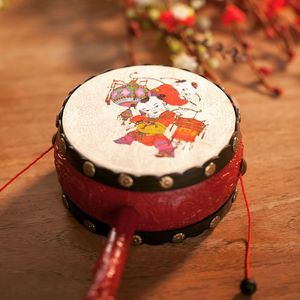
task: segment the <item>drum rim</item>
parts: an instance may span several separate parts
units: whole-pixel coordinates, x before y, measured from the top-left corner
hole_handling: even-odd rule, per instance
[[[169,173],[162,176],[147,175],[137,176],[132,174],[116,173],[104,167],[94,165],[93,162],[84,157],[71,145],[66,136],[63,129],[62,120],[63,112],[66,104],[73,93],[82,85],[96,76],[106,73],[115,69],[108,69],[101,73],[90,77],[70,91],[63,103],[59,113],[56,118],[56,123],[57,131],[52,140],[52,144],[57,144],[59,150],[63,153],[67,160],[72,165],[80,172],[94,180],[108,185],[117,188],[135,191],[150,192],[171,190],[185,187],[196,184],[209,178],[225,167],[231,160],[241,146],[240,119],[240,111],[230,95],[219,85],[210,80],[215,85],[223,91],[230,101],[233,107],[236,119],[235,122],[235,129],[230,139],[228,144],[224,146],[217,156],[215,156],[208,160],[201,166],[191,168],[181,173]],[[88,164],[89,168],[88,172],[83,164]],[[199,76],[208,80],[205,76],[197,74]],[[131,67],[130,64],[121,68]],[[182,69],[189,72],[194,73],[188,70]]]

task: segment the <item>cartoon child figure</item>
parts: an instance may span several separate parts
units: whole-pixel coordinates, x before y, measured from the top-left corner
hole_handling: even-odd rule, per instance
[[[150,97],[146,97],[139,101],[135,106],[136,110],[140,111],[140,115],[135,116],[130,119],[131,122],[136,124],[136,128],[119,139],[115,140],[116,143],[129,145],[136,141],[148,146],[153,146],[158,149],[157,157],[174,157],[174,146],[172,145],[172,141],[165,136],[165,132],[169,125],[174,124],[176,114],[174,112],[167,110],[164,100],[165,96],[163,93],[158,95],[151,95]]]
[[[204,127],[204,123],[193,118],[186,118],[182,116],[185,109],[181,107],[189,102],[186,93],[182,94],[175,86],[160,81],[160,85],[153,89],[148,89],[146,85],[141,85],[137,83],[137,79],[133,79],[128,83],[121,81],[114,81],[106,99],[108,105],[112,102],[116,104],[128,108],[118,116],[122,121],[122,126],[128,121],[136,126],[132,130],[125,135],[113,141],[118,144],[131,145],[134,141],[147,146],[153,146],[159,151],[154,155],[157,157],[174,157],[175,145],[174,141],[194,142],[195,138],[200,134]],[[171,138],[167,138],[167,133],[171,131],[174,125],[176,129]],[[140,113],[133,116],[132,111],[133,108]],[[193,85],[190,88],[196,89],[198,87]]]

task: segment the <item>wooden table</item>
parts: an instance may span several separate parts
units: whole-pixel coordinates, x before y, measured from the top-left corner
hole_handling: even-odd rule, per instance
[[[88,77],[105,69],[128,64],[123,21],[119,9],[108,0],[104,1],[49,1],[13,0],[9,9],[0,13],[0,159],[1,163],[0,186],[37,155],[49,146],[51,137],[55,130],[54,119],[67,92]],[[259,287],[254,299],[300,299],[300,190],[299,186],[300,164],[300,105],[299,88],[300,62],[299,58],[284,72],[276,73],[272,78],[274,83],[283,86],[286,94],[279,100],[274,100],[254,88],[255,77],[245,65],[227,69],[227,78],[224,82],[225,87],[239,99],[242,111],[242,125],[249,168],[245,180],[253,214],[252,276],[256,279]],[[1,300],[26,299],[82,299],[90,283],[92,267],[106,239],[87,232],[64,208],[60,200],[61,193],[54,169],[51,153],[0,195],[1,218],[0,223],[0,295]],[[117,299],[156,299],[247,299],[239,294],[239,282],[243,278],[244,242],[247,226],[246,212],[243,200],[240,196],[229,214],[210,235],[186,240],[183,244],[132,247],[120,290]],[[160,48],[149,38],[146,48],[139,48],[139,60],[144,63],[166,63],[166,57],[154,57],[150,53]],[[266,57],[259,57],[266,63],[271,60],[279,61],[277,50],[260,42],[257,47],[265,49]]]

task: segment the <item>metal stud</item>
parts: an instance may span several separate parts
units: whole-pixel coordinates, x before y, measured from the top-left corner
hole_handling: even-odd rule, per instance
[[[60,114],[61,113],[57,114],[55,122],[56,127],[58,128],[60,123]]]
[[[186,237],[184,233],[179,233],[175,234],[172,238],[172,242],[175,243],[182,243],[185,238]]]
[[[219,215],[218,215],[214,217],[210,222],[209,226],[211,229],[215,228],[218,224],[220,222],[221,218]]]
[[[92,222],[88,220],[84,220],[83,223],[83,224],[89,231],[94,232],[95,232],[96,228],[96,227]]]
[[[70,206],[67,195],[66,194],[62,194],[62,200],[64,205],[67,210],[68,208],[69,210]]]
[[[232,202],[233,204],[236,200],[238,195],[238,190],[235,190],[235,191],[232,198]]]
[[[143,241],[142,240],[141,236],[137,235],[133,235],[132,240],[132,245],[141,245]]]
[[[56,131],[52,137],[52,145],[54,145],[56,141],[57,133]]]
[[[213,176],[212,175],[215,173],[216,169],[216,164],[213,162],[211,162],[205,167],[204,172],[207,177]]]
[[[82,168],[85,175],[89,177],[93,177],[95,175],[96,171],[94,164],[89,161],[85,161],[83,164]]]
[[[134,182],[133,178],[130,176],[126,174],[122,173],[121,173],[118,178],[118,183],[122,186],[128,188],[132,186]]]
[[[174,181],[172,177],[168,176],[164,176],[162,177],[161,177],[159,182],[161,187],[165,189],[168,189],[172,187],[174,183]]]
[[[59,140],[59,142],[60,148],[63,153],[66,153],[67,149],[67,146],[64,138],[62,136]]]
[[[242,176],[246,173],[247,169],[247,163],[245,159],[242,159],[241,163],[240,170]]]
[[[235,154],[238,148],[239,143],[239,139],[236,135],[233,139],[232,145],[232,149]]]

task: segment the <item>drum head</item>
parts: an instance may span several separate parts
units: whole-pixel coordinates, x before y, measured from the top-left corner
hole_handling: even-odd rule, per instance
[[[98,167],[104,168],[116,173],[128,173],[137,176],[149,175],[160,176],[170,173],[182,173],[189,169],[202,166],[206,162],[217,156],[229,142],[236,129],[236,114],[232,103],[228,96],[217,86],[206,79],[190,72],[175,68],[162,66],[132,66],[106,72],[87,81],[74,91],[64,107],[62,118],[62,126],[65,137],[69,144],[84,158]]]

